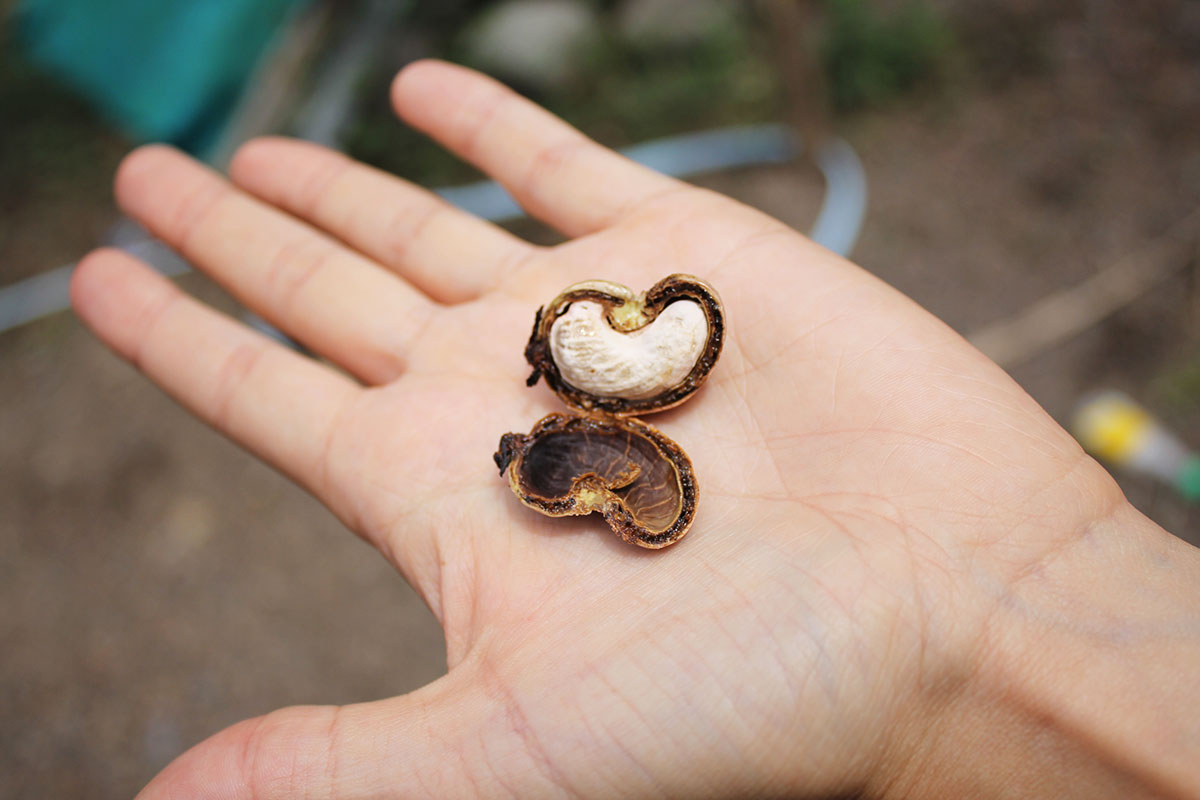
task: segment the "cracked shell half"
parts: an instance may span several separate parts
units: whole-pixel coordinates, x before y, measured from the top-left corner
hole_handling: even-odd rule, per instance
[[[538,311],[525,354],[534,371],[527,382],[532,386],[541,376],[564,402],[573,408],[624,417],[669,409],[690,397],[706,379],[718,359],[724,338],[723,310],[717,292],[703,280],[687,275],[674,273],[641,294],[614,282],[595,280],[574,284]]]
[[[550,516],[583,515],[598,512],[624,541],[654,550],[674,543],[686,534],[696,511],[697,488],[690,460],[677,445],[654,428],[634,419],[552,414],[540,420],[529,434],[506,433],[494,458],[502,476],[507,475],[512,490],[524,505]]]

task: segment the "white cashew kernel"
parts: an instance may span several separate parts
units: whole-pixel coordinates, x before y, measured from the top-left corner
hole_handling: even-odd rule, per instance
[[[638,400],[656,396],[680,385],[692,370],[705,348],[708,338],[708,323],[700,305],[690,300],[679,300],[669,305],[649,324],[627,333],[614,330],[605,319],[603,305],[589,301],[574,302],[563,315],[552,324],[550,335],[552,357],[563,379],[573,387],[599,397],[615,397]]]

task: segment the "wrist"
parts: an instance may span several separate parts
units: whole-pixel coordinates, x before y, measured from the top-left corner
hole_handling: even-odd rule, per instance
[[[1085,527],[1049,555],[1014,576],[976,590],[979,633],[958,664],[922,691],[919,707],[899,736],[911,744],[894,750],[885,796],[1200,797],[1200,693],[1195,689],[1200,671],[1200,551],[1166,533],[1123,501],[1114,512]]]

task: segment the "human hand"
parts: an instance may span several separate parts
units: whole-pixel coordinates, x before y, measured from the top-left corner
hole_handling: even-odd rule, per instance
[[[945,737],[981,728],[961,707],[974,694],[981,663],[999,649],[1005,665],[1025,656],[1005,610],[1015,601],[1041,610],[1062,586],[1086,582],[1079,569],[1056,567],[1082,538],[1135,527],[1148,550],[1176,551],[1129,508],[1106,474],[1007,376],[936,319],[884,284],[759,212],[628,163],[488,79],[449,65],[424,61],[403,71],[392,92],[400,115],[503,183],[528,210],[572,238],[556,248],[535,247],[446,205],[427,192],[312,145],[283,140],[254,141],[237,155],[232,184],[174,151],[154,146],[133,153],[119,172],[116,192],[123,208],[262,316],[344,371],[298,355],[200,305],[125,254],[99,250],[80,264],[72,288],[77,311],[102,339],[198,415],[314,492],[352,529],[378,548],[423,596],[446,632],[449,673],[410,695],[341,708],[290,708],[234,726],[184,754],[144,791],[145,798],[580,796],[780,796],[901,793],[923,782],[911,765],[941,763]],[[522,352],[535,309],[577,279],[606,278],[642,290],[672,271],[698,274],[721,292],[730,326],[724,354],[704,388],[684,406],[647,419],[690,453],[700,485],[700,508],[690,536],[664,552],[644,552],[618,541],[598,519],[550,520],[518,505],[490,459],[499,438],[563,407],[545,387],[525,388]],[[1058,757],[1016,749],[1032,769]],[[1005,730],[1022,733],[1036,724],[1019,715]]]

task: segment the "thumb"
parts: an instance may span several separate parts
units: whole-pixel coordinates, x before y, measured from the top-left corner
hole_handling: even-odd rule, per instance
[[[237,724],[196,745],[173,762],[137,796],[137,800],[268,800],[302,797],[350,799],[391,797],[432,798],[476,796],[544,794],[555,787],[547,786],[546,774],[526,753],[503,698],[492,696],[461,668],[416,692],[382,701],[344,706],[302,706],[285,708]]]

